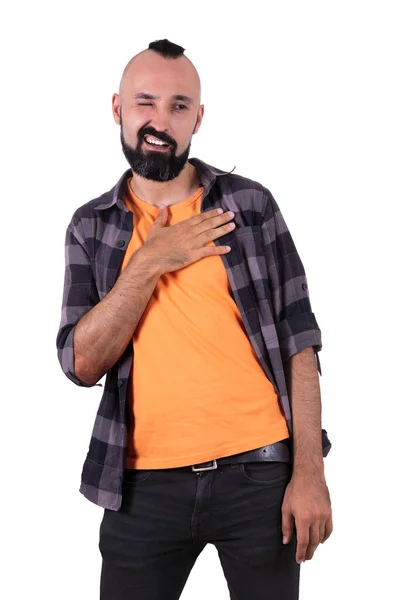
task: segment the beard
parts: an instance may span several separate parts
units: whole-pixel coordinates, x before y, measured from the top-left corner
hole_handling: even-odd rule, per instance
[[[177,144],[175,140],[163,132],[158,132],[153,128],[149,126],[145,126],[140,129],[137,136],[138,140],[136,149],[129,145],[124,138],[122,120],[120,136],[123,153],[133,172],[146,179],[158,182],[165,182],[175,179],[182,171],[188,159],[191,145],[191,141],[183,153],[176,155]],[[165,152],[155,151],[143,151],[143,144],[145,135],[152,135],[169,144],[169,151]]]

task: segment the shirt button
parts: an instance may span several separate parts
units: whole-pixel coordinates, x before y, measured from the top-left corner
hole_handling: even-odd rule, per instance
[[[122,379],[118,379],[117,384],[117,385],[119,388],[123,386],[124,383]]]
[[[308,285],[305,283],[302,284],[302,289],[305,290],[307,290],[308,289]]]
[[[123,247],[125,245],[125,241],[123,240],[118,240],[117,243],[117,247]]]

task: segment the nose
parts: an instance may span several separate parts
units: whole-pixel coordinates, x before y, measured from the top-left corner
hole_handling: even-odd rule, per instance
[[[168,107],[162,103],[158,103],[158,104],[155,108],[151,121],[151,125],[158,131],[168,133],[169,125],[169,116]]]

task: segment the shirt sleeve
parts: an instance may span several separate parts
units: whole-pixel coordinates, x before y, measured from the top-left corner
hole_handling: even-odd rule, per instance
[[[321,376],[321,368],[318,353],[322,348],[321,332],[311,307],[307,280],[304,268],[287,225],[275,200],[271,193],[267,189],[267,205],[262,224],[263,239],[267,263],[272,309],[283,362],[287,361],[293,355],[308,347],[313,347],[318,370]]]
[[[77,228],[70,224],[67,229],[65,241],[65,263],[64,286],[62,302],[62,315],[56,342],[59,362],[65,375],[77,385],[87,387],[100,384],[86,384],[75,376],[74,350],[74,335],[76,326],[79,320],[100,301],[95,282],[89,256],[84,246],[84,241],[79,234]]]

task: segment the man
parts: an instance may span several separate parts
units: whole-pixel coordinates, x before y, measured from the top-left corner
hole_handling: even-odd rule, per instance
[[[122,149],[130,167],[110,191],[78,208],[68,226],[66,240],[66,267],[62,318],[57,340],[60,363],[66,375],[79,386],[94,386],[106,374],[106,381],[82,475],[81,493],[104,509],[99,544],[102,556],[101,593],[102,600],[171,600],[179,598],[196,559],[208,542],[216,546],[231,596],[237,600],[298,599],[300,562],[311,559],[318,544],[324,542],[332,532],[330,499],[325,480],[323,460],[331,446],[321,422],[318,352],[322,347],[319,327],[311,310],[305,273],[292,239],[272,194],[257,182],[219,170],[189,156],[191,136],[199,131],[203,117],[199,76],[181,47],[162,39],[130,60],[124,71],[119,92],[112,97],[113,120],[121,127]]]

